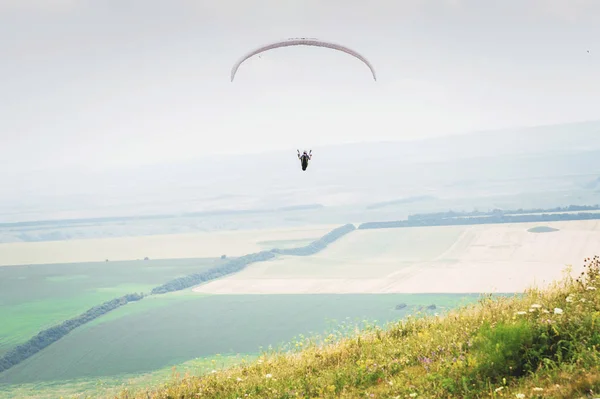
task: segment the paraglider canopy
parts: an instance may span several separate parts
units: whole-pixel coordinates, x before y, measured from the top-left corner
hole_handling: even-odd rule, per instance
[[[260,47],[248,53],[233,65],[231,72],[231,82],[233,82],[236,73],[241,64],[246,60],[255,55],[272,49],[291,46],[300,46],[298,45],[324,47],[344,52],[360,60],[367,65],[371,72],[374,80],[376,81],[376,74],[374,69],[370,62],[363,56],[357,52],[345,46],[330,42],[319,40],[315,38],[292,38],[287,40],[271,43]]]

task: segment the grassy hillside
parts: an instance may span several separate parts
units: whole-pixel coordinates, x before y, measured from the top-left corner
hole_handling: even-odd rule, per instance
[[[337,340],[335,335],[328,336],[325,343],[305,342],[303,350],[264,354],[255,362],[215,372],[203,377],[186,378],[152,389],[136,392],[122,392],[117,398],[240,398],[244,397],[279,398],[418,398],[480,397],[561,398],[589,397],[600,390],[600,356],[597,349],[600,344],[600,258],[586,259],[585,272],[576,279],[568,277],[545,290],[530,289],[522,296],[481,299],[479,303],[453,311],[443,316],[413,317],[381,329],[377,327],[350,337]]]

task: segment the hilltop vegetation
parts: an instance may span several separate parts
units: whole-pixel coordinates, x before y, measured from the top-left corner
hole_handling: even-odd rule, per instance
[[[489,397],[546,398],[567,398],[584,397],[600,390],[600,332],[597,327],[600,322],[600,260],[597,256],[586,260],[585,271],[576,280],[568,276],[547,290],[530,289],[522,296],[491,298],[483,298],[477,303],[441,316],[413,317],[390,325],[384,329],[375,327],[351,337],[341,338],[332,333],[321,343],[311,340],[297,342],[296,346],[305,349],[265,353],[256,361],[198,377],[187,377],[161,387],[137,392],[122,391],[118,399],[156,398],[245,398],[250,397],[273,398],[419,398],[476,398]]]

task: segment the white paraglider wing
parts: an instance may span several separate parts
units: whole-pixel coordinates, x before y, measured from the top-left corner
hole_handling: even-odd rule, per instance
[[[357,58],[367,65],[371,72],[374,80],[376,81],[376,74],[374,69],[370,62],[365,57],[353,50],[342,45],[311,38],[294,38],[287,40],[281,41],[265,45],[247,54],[234,64],[231,71],[231,82],[233,82],[236,73],[241,64],[246,60],[255,55],[272,49],[283,47],[303,45],[308,46],[313,46],[329,48],[344,52]]]

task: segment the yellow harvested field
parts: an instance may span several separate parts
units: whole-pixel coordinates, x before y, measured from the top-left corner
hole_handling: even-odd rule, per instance
[[[339,240],[317,255],[306,257],[283,256],[271,261],[251,265],[240,273],[196,287],[193,291],[216,294],[379,293],[467,293],[520,292],[533,285],[540,287],[562,277],[564,269],[570,264],[573,268],[572,276],[581,272],[584,259],[600,253],[600,220],[562,222],[430,227],[397,229],[357,230]],[[544,233],[533,233],[526,230],[540,225],[553,227],[560,231]]]
[[[270,242],[276,247],[278,242],[284,243],[289,240],[314,240],[319,238],[340,225],[318,225],[304,227],[277,229],[224,231],[201,233],[125,237],[60,241],[4,243],[0,245],[0,266],[55,263],[88,262],[110,260],[133,260],[148,257],[152,259],[164,259],[218,257],[224,254],[228,256],[240,256],[266,249],[264,242]]]

